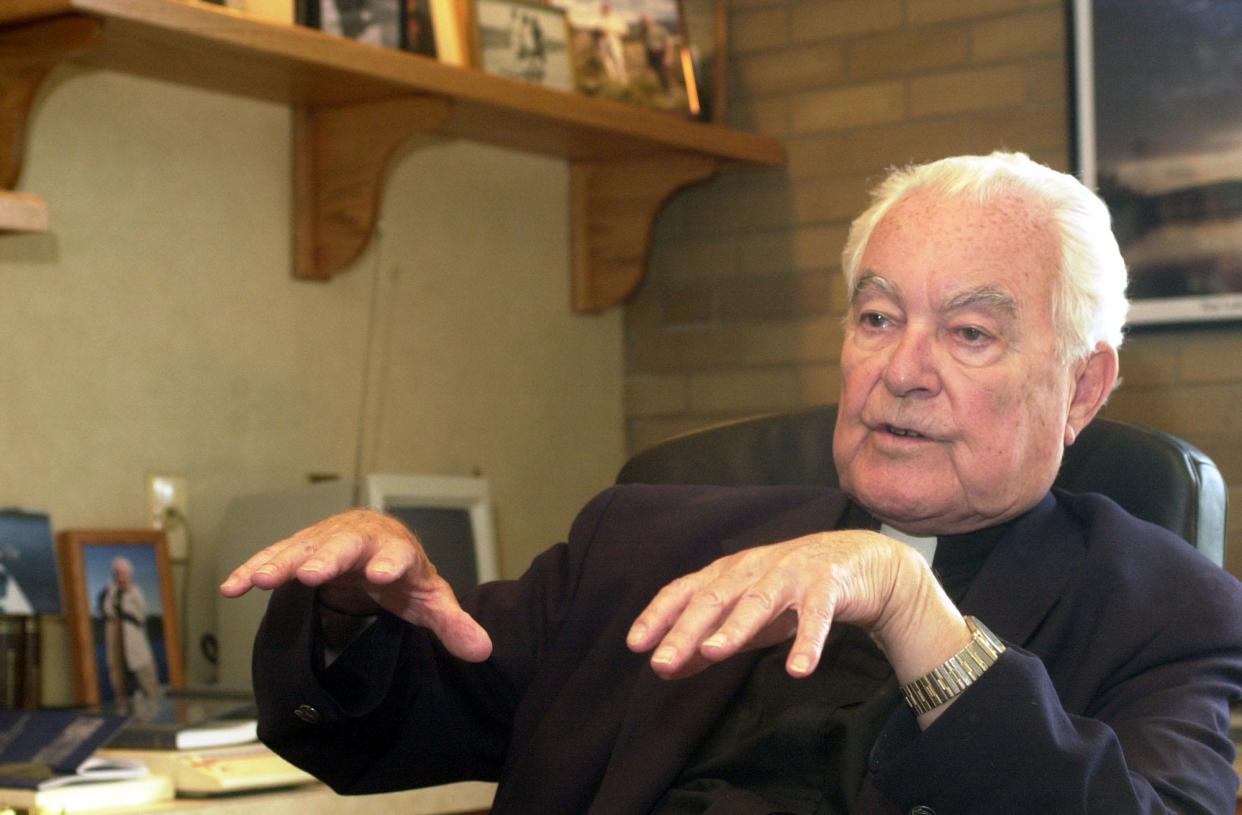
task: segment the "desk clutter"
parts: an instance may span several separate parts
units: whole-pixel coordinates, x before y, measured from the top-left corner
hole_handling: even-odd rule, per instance
[[[200,796],[294,786],[314,781],[312,777],[274,754],[257,740],[252,701],[215,695],[199,698],[183,692],[164,700],[159,715],[144,720],[86,709],[0,710],[0,811],[9,808],[31,814],[45,812],[72,813],[147,805],[170,800],[177,796]]]

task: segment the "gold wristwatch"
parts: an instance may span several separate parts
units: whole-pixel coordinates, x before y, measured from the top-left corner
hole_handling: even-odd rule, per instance
[[[999,657],[1007,648],[983,623],[971,616],[965,616],[965,621],[972,635],[971,641],[958,653],[922,677],[902,686],[901,690],[907,703],[917,715],[922,715],[952,700],[978,679]]]

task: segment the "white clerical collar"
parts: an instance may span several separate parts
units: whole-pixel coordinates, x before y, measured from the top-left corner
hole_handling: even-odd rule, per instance
[[[880,533],[905,543],[915,549],[925,560],[928,564],[932,564],[937,543],[937,537],[918,537],[909,535],[882,522],[880,529]]]

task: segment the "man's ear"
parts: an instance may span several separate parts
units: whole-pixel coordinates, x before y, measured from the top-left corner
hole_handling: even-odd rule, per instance
[[[1066,446],[1073,444],[1079,434],[1096,415],[1107,400],[1116,383],[1119,369],[1117,349],[1101,341],[1087,358],[1075,364],[1076,375],[1065,427],[1064,440]]]

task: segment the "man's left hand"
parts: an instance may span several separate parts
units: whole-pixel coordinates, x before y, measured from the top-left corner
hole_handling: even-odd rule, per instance
[[[923,558],[907,545],[870,530],[851,530],[819,533],[726,556],[662,589],[636,620],[626,639],[633,652],[654,651],[650,662],[657,675],[670,679],[690,676],[745,649],[766,647],[794,637],[785,668],[792,677],[807,676],[817,668],[832,622],[843,621],[868,631],[887,655],[901,683],[911,682],[950,658],[968,643],[971,635],[960,613],[946,596]]]

